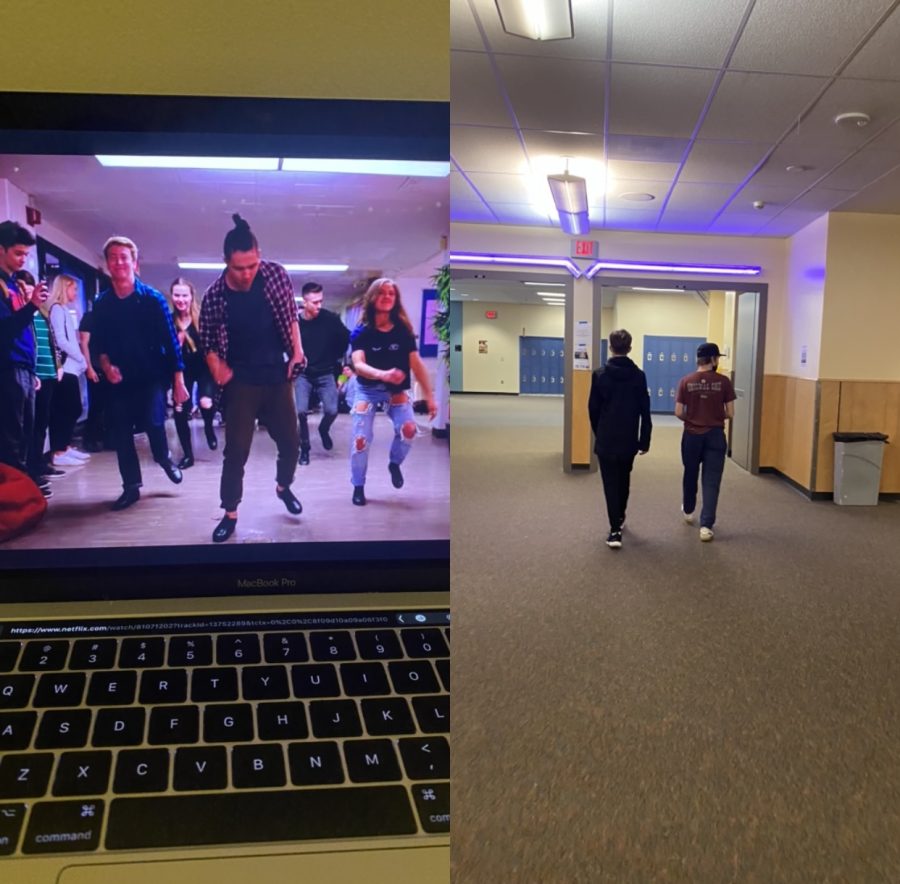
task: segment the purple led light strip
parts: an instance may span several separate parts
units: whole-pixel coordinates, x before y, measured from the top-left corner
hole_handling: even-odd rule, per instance
[[[582,270],[569,259],[565,258],[531,256],[502,254],[464,253],[450,251],[450,262],[494,264],[512,266],[535,266],[558,267],[566,269],[577,279],[582,275]]]
[[[761,267],[746,265],[700,265],[677,263],[660,264],[631,261],[597,261],[588,268],[584,273],[586,279],[591,279],[599,272],[605,270],[615,270],[676,273],[696,273],[743,276],[754,276],[761,273]]]

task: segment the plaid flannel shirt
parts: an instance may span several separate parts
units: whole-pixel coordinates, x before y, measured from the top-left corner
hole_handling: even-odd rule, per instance
[[[258,273],[262,276],[264,296],[272,311],[285,354],[293,355],[291,324],[297,320],[297,309],[292,285],[287,271],[280,265],[273,262],[261,261]],[[225,274],[223,273],[207,290],[202,302],[200,324],[201,343],[204,353],[214,352],[227,363],[229,343],[228,339]]]

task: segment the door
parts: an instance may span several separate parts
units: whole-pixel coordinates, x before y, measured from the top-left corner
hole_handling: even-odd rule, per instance
[[[738,294],[735,324],[735,342],[733,366],[736,398],[731,431],[731,456],[735,463],[751,472],[758,472],[757,415],[760,404],[760,374],[762,359],[759,335],[761,324],[761,295],[757,292],[744,292]]]

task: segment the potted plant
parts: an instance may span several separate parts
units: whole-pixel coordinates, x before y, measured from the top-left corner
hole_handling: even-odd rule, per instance
[[[442,438],[449,438],[449,398],[450,386],[449,382],[450,362],[450,298],[451,276],[449,263],[439,267],[432,278],[437,294],[437,302],[432,327],[438,342],[438,355],[435,384],[435,396],[438,408],[438,413],[433,423],[433,435]]]

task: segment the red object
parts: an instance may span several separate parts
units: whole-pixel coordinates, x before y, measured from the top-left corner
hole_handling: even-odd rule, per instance
[[[488,310],[484,312],[487,319],[496,319],[499,313],[495,310]]]
[[[28,225],[33,227],[38,225],[41,223],[42,217],[41,212],[37,209],[33,207],[26,207],[26,221]]]
[[[33,528],[41,520],[47,509],[47,502],[37,485],[25,474],[7,465],[0,464],[0,543]]]

